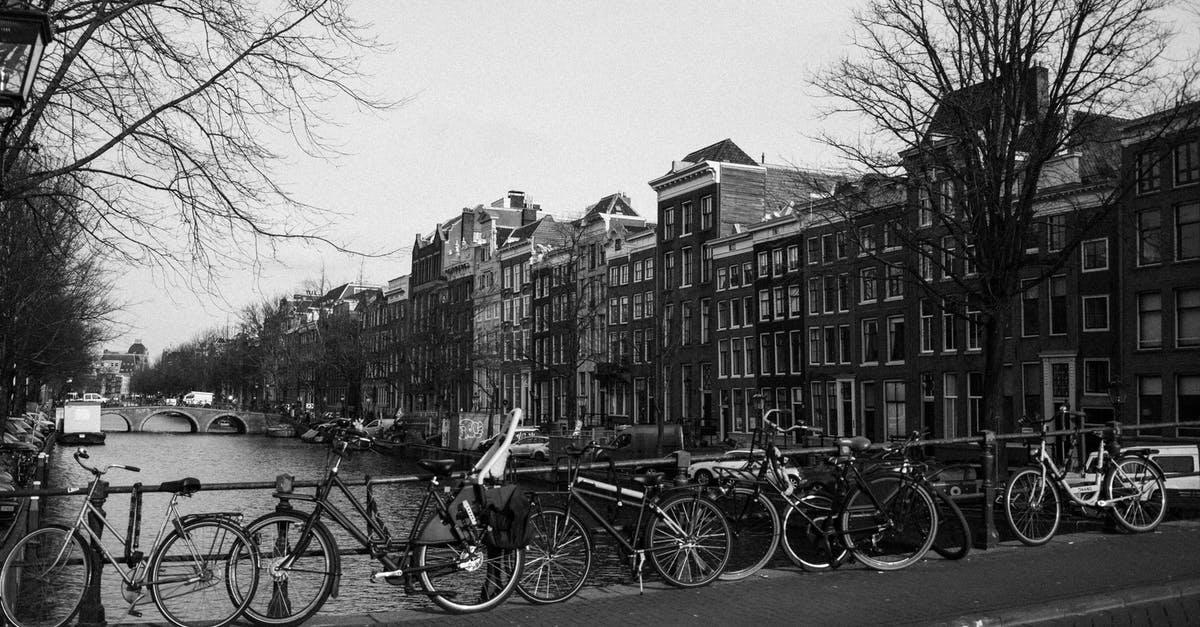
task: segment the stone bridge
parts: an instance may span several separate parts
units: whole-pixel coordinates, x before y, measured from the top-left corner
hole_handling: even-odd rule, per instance
[[[241,410],[186,406],[139,406],[135,407],[105,407],[101,409],[101,426],[104,431],[126,431],[131,432],[154,431],[205,433],[236,433],[259,434],[265,433],[268,422],[266,413]]]

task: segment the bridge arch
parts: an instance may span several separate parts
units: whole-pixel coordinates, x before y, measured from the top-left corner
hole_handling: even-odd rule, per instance
[[[148,413],[146,417],[141,420],[138,427],[137,431],[168,431],[197,433],[201,431],[200,426],[201,422],[191,413],[181,408],[169,407],[164,407]],[[159,425],[152,424],[152,421],[161,423],[175,416],[180,416],[187,420],[188,425],[188,429],[168,428],[155,428]],[[164,417],[157,421],[154,420],[159,417]],[[180,426],[177,421],[174,426]],[[167,426],[171,426],[169,422]]]
[[[248,432],[248,426],[243,418],[239,415],[235,413],[221,413],[210,418],[205,425],[203,431],[205,433],[234,433],[243,434]],[[217,423],[224,419],[231,425],[230,429],[221,428]]]
[[[128,432],[133,430],[132,421],[121,412],[103,411],[101,414],[101,431],[107,432],[111,431],[116,432]]]

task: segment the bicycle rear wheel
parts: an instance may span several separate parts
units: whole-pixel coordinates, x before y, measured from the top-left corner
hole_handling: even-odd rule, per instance
[[[773,556],[779,544],[780,518],[777,510],[768,497],[759,489],[738,487],[716,500],[729,525],[732,536],[728,563],[719,577],[723,580],[739,580],[748,577],[763,568]]]
[[[516,588],[520,580],[525,557],[523,549],[496,549],[485,546],[469,546],[465,542],[457,541],[449,544],[419,546],[415,554],[418,568],[436,567],[420,571],[420,580],[433,602],[449,612],[460,614],[489,610],[505,601]]]
[[[75,615],[89,583],[93,556],[83,539],[68,528],[56,524],[32,531],[18,541],[0,569],[0,607],[10,623],[19,627],[58,627],[65,624]]]
[[[849,553],[842,545],[836,534],[830,534],[827,544],[825,529],[831,529],[832,525],[828,520],[832,513],[832,501],[828,496],[810,494],[802,497],[796,506],[788,506],[784,513],[782,540],[784,552],[795,565],[808,572],[820,572],[829,570],[845,561],[849,557]]]
[[[973,541],[969,524],[961,509],[948,494],[937,488],[931,489],[937,507],[938,521],[937,533],[932,548],[939,556],[949,560],[959,560],[969,554]]]
[[[922,558],[930,548],[937,533],[937,515],[935,506],[928,490],[908,477],[894,473],[879,473],[867,478],[869,492],[857,486],[848,494],[846,504],[840,519],[840,531],[845,545],[860,563],[878,570],[898,570],[914,564]]]
[[[150,557],[147,583],[156,606],[167,621],[179,627],[223,627],[238,618],[252,600],[259,574],[249,538],[240,526],[218,517],[196,520],[169,532]]]
[[[516,591],[523,597],[536,604],[548,604],[562,602],[576,595],[587,579],[592,564],[592,543],[589,534],[577,517],[557,508],[544,508],[529,518],[529,524],[533,530],[532,539],[526,550],[524,569]]]
[[[1127,530],[1133,532],[1147,532],[1155,529],[1164,518],[1167,511],[1165,481],[1159,468],[1154,464],[1141,457],[1134,455],[1128,455],[1118,459],[1109,470],[1105,482],[1106,493],[1113,502],[1111,512],[1114,519]]]
[[[646,538],[649,558],[656,571],[668,582],[678,587],[696,587],[708,584],[720,575],[729,560],[731,541],[730,529],[720,508],[710,500],[696,494],[688,493],[665,498],[658,506],[659,512],[650,524]]]
[[[1043,545],[1053,537],[1060,522],[1061,510],[1058,492],[1046,477],[1041,469],[1027,468],[1016,473],[1010,480],[1005,493],[1005,514],[1012,531],[1022,543],[1031,546]]]
[[[336,574],[340,568],[337,545],[323,524],[316,522],[308,538],[301,541],[300,535],[307,517],[300,513],[275,512],[262,516],[249,525],[248,534],[258,551],[262,573],[250,604],[245,610],[244,616],[254,624],[265,626],[297,625],[319,611],[331,593]],[[295,556],[288,568],[282,568],[283,561]]]

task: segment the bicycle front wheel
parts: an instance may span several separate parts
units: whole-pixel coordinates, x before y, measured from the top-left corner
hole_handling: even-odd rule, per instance
[[[829,570],[845,561],[849,557],[849,553],[835,534],[827,534],[826,530],[833,528],[830,519],[833,507],[831,499],[827,496],[810,494],[802,497],[796,505],[787,507],[783,519],[782,541],[785,554],[795,565],[808,572],[820,572]]]
[[[696,587],[708,584],[720,575],[729,560],[732,536],[724,515],[719,507],[710,500],[694,494],[679,494],[658,504],[658,514],[650,524],[646,539],[650,561],[658,573],[669,583],[678,587]]]
[[[252,522],[247,532],[258,552],[261,571],[250,605],[245,609],[244,616],[254,624],[265,626],[298,625],[319,611],[331,593],[335,577],[340,567],[336,542],[322,523],[316,522],[307,537],[301,537],[307,516],[300,513],[275,512],[265,515]]]
[[[424,545],[417,548],[416,563],[421,570],[420,580],[433,602],[449,612],[459,614],[485,611],[497,606],[507,599],[519,584],[525,557],[523,549],[500,550],[485,546],[472,546],[460,541],[448,544]]]
[[[1027,468],[1016,473],[1010,480],[1005,493],[1005,515],[1013,532],[1022,543],[1031,546],[1043,545],[1055,535],[1061,516],[1061,508],[1058,492],[1046,477],[1041,469]]]
[[[589,534],[577,517],[557,508],[544,508],[529,518],[529,524],[533,530],[532,539],[526,550],[524,570],[516,591],[524,598],[535,604],[548,604],[562,602],[576,595],[587,579],[592,564],[592,544]]]
[[[75,614],[89,585],[93,556],[84,541],[70,529],[56,524],[32,531],[19,540],[7,557],[0,572],[0,607],[10,623],[19,627],[58,627],[68,622]]]
[[[1105,482],[1105,491],[1112,503],[1111,514],[1120,525],[1131,532],[1147,532],[1155,529],[1164,518],[1167,511],[1165,481],[1160,469],[1154,464],[1139,456],[1128,455],[1118,459],[1109,470]]]
[[[763,568],[773,556],[779,544],[780,518],[777,510],[765,493],[758,489],[739,487],[716,500],[728,523],[732,536],[728,563],[719,577],[723,580],[739,580],[748,577]]]
[[[959,560],[969,554],[973,542],[972,535],[968,522],[961,509],[948,494],[938,488],[931,488],[937,506],[938,522],[937,533],[932,548],[940,556],[949,560]]]
[[[258,581],[257,564],[250,539],[240,526],[218,517],[196,520],[169,532],[152,554],[148,566],[148,586],[155,604],[166,620],[179,627],[223,627],[239,617],[250,603]]]
[[[930,548],[936,535],[938,523],[936,509],[929,491],[909,478],[899,474],[882,473],[868,477],[866,486],[857,487],[849,494],[840,518],[840,532],[846,547],[860,563],[878,570],[898,570],[909,566],[920,560]]]

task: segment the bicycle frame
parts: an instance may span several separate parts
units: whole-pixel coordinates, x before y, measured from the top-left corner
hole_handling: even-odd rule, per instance
[[[1039,436],[1039,446],[1031,452],[1031,456],[1035,459],[1041,470],[1043,477],[1054,485],[1073,502],[1079,506],[1098,507],[1109,507],[1112,503],[1102,503],[1102,485],[1104,478],[1104,471],[1108,466],[1111,460],[1106,447],[1101,446],[1096,459],[1095,480],[1091,482],[1083,482],[1073,485],[1067,482],[1068,472],[1059,468],[1047,451],[1047,445],[1044,431]]]

